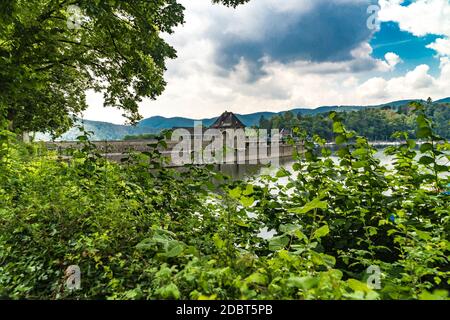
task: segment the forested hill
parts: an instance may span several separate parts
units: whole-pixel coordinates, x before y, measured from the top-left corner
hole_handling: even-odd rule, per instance
[[[347,128],[355,131],[360,135],[365,136],[371,140],[390,140],[393,133],[397,131],[408,131],[413,138],[416,127],[415,116],[408,104],[398,105],[388,105],[390,104],[378,107],[366,108],[362,110],[350,112],[342,112],[341,116]],[[316,134],[328,140],[332,140],[334,135],[332,129],[331,121],[328,117],[328,113],[323,113],[308,115],[296,114],[292,112],[287,112],[280,115],[276,115],[268,119],[261,117],[258,127],[267,129],[274,128],[282,129],[283,128],[290,129],[294,127],[299,127],[305,129],[311,136]],[[426,114],[434,121],[436,133],[446,138],[450,138],[450,103],[435,103],[426,107]]]
[[[261,125],[265,128],[271,127],[278,128],[289,128],[297,123],[295,119],[306,119],[301,124],[306,128],[311,128],[311,132],[326,133],[326,117],[320,116],[331,111],[344,112],[348,113],[354,111],[358,112],[351,117],[362,117],[364,121],[359,121],[364,129],[374,133],[368,136],[374,137],[379,133],[382,137],[385,133],[386,124],[383,124],[385,118],[389,120],[392,116],[383,112],[374,116],[370,119],[365,119],[366,110],[381,109],[398,109],[405,106],[413,100],[402,100],[379,105],[371,106],[323,106],[315,109],[301,108],[296,108],[289,111],[277,112],[270,112],[266,111],[243,115],[236,114],[239,119],[247,126],[252,127]],[[98,121],[84,120],[83,124],[86,130],[94,132],[92,140],[120,140],[132,136],[142,136],[146,134],[155,134],[165,129],[169,129],[175,127],[193,127],[194,119],[181,117],[167,118],[159,116],[155,116],[140,121],[137,126],[121,125]],[[76,128],[72,128],[56,140],[75,140],[81,132]],[[211,125],[219,115],[218,113],[217,117],[200,119],[205,126]],[[49,134],[37,134],[37,140],[50,140],[51,138]],[[441,104],[450,102],[450,96],[449,98],[439,100],[435,102]],[[448,113],[444,113],[445,119],[449,120]],[[399,126],[388,125],[389,128],[395,128]],[[291,124],[290,117],[295,118]],[[272,119],[270,124],[266,122]],[[370,114],[375,113],[370,110]]]

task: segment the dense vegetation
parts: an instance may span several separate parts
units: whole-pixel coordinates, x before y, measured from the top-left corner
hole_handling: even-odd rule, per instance
[[[411,137],[415,137],[415,114],[407,104],[402,106],[386,106],[366,109],[358,111],[342,112],[343,123],[350,129],[356,131],[359,135],[363,135],[372,141],[380,141],[393,140],[392,134],[399,131],[407,131]],[[259,127],[267,129],[275,128],[282,129],[282,128],[291,129],[297,127],[303,128],[310,136],[319,135],[329,141],[333,140],[333,133],[331,123],[327,113],[312,115],[295,114],[291,112],[287,112],[268,119],[262,117],[259,122]],[[436,133],[448,139],[450,138],[450,105],[442,103],[427,103],[425,111],[426,115],[434,121],[434,129]]]
[[[156,151],[132,154],[121,164],[107,161],[90,142],[87,132],[79,137],[80,147],[70,159],[63,159],[38,144],[22,144],[17,141],[17,134],[29,131],[61,133],[68,129],[86,107],[86,90],[102,91],[106,105],[120,108],[132,122],[139,120],[138,102],[145,98],[154,99],[163,92],[166,61],[177,53],[162,37],[184,21],[183,8],[176,0],[77,1],[75,9],[70,1],[11,0],[0,3],[0,298],[67,299],[392,299],[416,299],[447,298],[449,287],[449,196],[446,187],[449,183],[449,143],[438,135],[448,136],[448,107],[414,105],[415,114],[408,110],[379,110],[311,117],[295,117],[290,112],[260,125],[270,127],[299,127],[307,131],[293,130],[305,143],[305,153],[297,154],[293,174],[281,168],[275,176],[267,175],[247,181],[233,181],[208,167],[191,167],[178,171],[164,167],[165,159]],[[380,137],[370,127],[382,128],[385,135],[401,129],[394,137],[407,143],[387,150],[396,160],[391,170],[380,164],[366,138],[356,136],[352,128],[374,140]],[[72,265],[80,266],[81,290],[70,290],[66,285],[66,269]],[[313,134],[333,139],[341,146],[336,164],[322,139]],[[381,270],[380,288],[370,286],[368,270]],[[230,7],[249,0],[212,0]],[[276,235],[268,239],[259,236],[263,228],[276,231]],[[412,137],[422,140],[419,151]],[[318,144],[322,146],[320,158],[314,146]],[[434,128],[427,116],[436,121]]]
[[[143,98],[156,99],[163,91],[165,87],[164,73],[166,69],[166,61],[176,57],[176,50],[166,42],[162,35],[172,33],[176,27],[184,22],[184,7],[175,0],[155,0],[151,1],[133,0],[126,1],[106,0],[99,1],[83,0],[74,1],[60,0],[9,0],[0,2],[0,118],[7,118],[11,129],[18,131],[50,131],[61,133],[70,128],[76,115],[87,108],[86,97],[87,89],[103,93],[104,105],[120,108],[131,122],[139,121],[138,104]],[[249,0],[214,0],[213,3],[221,3],[231,7]]]
[[[263,176],[255,180],[231,181],[221,174],[202,167],[190,167],[181,172],[162,167],[164,160],[156,151],[130,155],[129,160],[121,164],[107,162],[88,141],[87,136],[80,136],[80,149],[69,162],[60,160],[37,145],[24,146],[15,142],[15,135],[6,130],[0,131],[0,298],[156,299],[439,299],[448,297],[450,282],[449,254],[450,198],[444,191],[449,181],[450,144],[433,132],[431,123],[417,103],[416,136],[426,142],[417,150],[415,141],[409,138],[408,133],[399,133],[394,136],[406,143],[387,150],[395,159],[392,170],[380,164],[367,140],[346,129],[336,113],[329,114],[335,142],[341,145],[337,163],[330,158],[331,152],[319,137],[309,140],[306,133],[295,130],[301,139],[306,139],[304,153],[297,155],[293,174],[281,168],[275,176]],[[70,265],[79,265],[81,273],[81,290],[71,291],[65,287],[65,270]],[[371,265],[381,269],[381,285],[379,289],[367,285],[366,280],[371,274],[366,272]],[[258,236],[262,227],[276,230],[276,236],[266,240]],[[315,142],[323,146],[319,157],[314,147]]]

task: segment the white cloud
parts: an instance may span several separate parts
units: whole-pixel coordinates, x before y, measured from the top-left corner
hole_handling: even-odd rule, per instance
[[[283,4],[278,0],[254,0],[237,11],[221,6],[211,6],[210,0],[183,0],[186,9],[186,23],[167,39],[178,50],[178,58],[169,62],[166,77],[168,84],[164,93],[156,101],[144,100],[139,110],[144,117],[156,115],[169,116],[183,116],[193,118],[213,117],[226,110],[241,113],[248,113],[265,110],[280,111],[296,107],[315,107],[323,105],[364,105],[388,102],[394,100],[431,97],[437,99],[450,95],[450,58],[441,56],[440,76],[429,75],[429,66],[421,65],[403,75],[394,76],[392,72],[402,60],[395,52],[388,52],[383,59],[373,59],[371,46],[365,41],[351,51],[350,60],[331,62],[313,62],[305,58],[287,63],[272,60],[266,56],[260,60],[262,73],[259,77],[254,78],[252,72],[252,63],[243,59],[230,70],[226,70],[217,64],[215,58],[221,54],[215,33],[219,30],[230,33],[237,34],[242,38],[257,37],[259,31],[272,27],[270,20],[270,10],[310,10],[311,0],[283,0]],[[121,111],[104,110],[101,106],[101,95],[88,93],[88,102],[92,106],[85,114],[84,118],[121,123]],[[409,28],[409,13],[398,13],[400,1],[388,1],[384,0],[384,19],[397,19],[396,12],[404,27]],[[419,27],[411,26],[411,30],[417,34],[435,32],[440,26],[423,26],[430,18],[439,19],[424,9],[425,18],[424,22],[415,15],[413,23]],[[434,51],[446,53],[445,43],[437,40],[433,46]],[[259,16],[269,15],[266,26],[261,26]],[[363,0],[334,0],[346,2],[357,2]],[[230,22],[242,21],[240,26]],[[417,0],[419,4],[427,1]],[[438,30],[445,31],[445,26]],[[388,12],[388,2],[391,8]]]
[[[402,63],[403,62],[399,55],[396,55],[398,54],[391,52],[385,53],[384,60],[376,60],[377,68],[379,71],[383,72],[394,71],[396,66],[400,63]]]
[[[400,57],[396,54],[392,52],[389,52],[385,54],[385,59],[390,69],[393,70],[397,64],[401,63],[402,61]]]
[[[421,37],[429,34],[445,36],[443,38],[439,38],[434,42],[427,45],[427,48],[433,49],[441,56],[450,55],[450,0],[417,0],[407,6],[402,6],[403,0],[379,0],[379,4],[381,9],[378,15],[380,21],[388,22],[389,21],[397,22],[402,30],[409,32],[416,36]]]
[[[436,84],[437,88],[440,92],[446,92],[449,96],[448,91],[450,87],[450,58],[448,57],[442,57],[440,60],[440,68],[441,72],[439,80]]]
[[[434,50],[441,56],[450,56],[450,38],[437,38],[436,41],[428,45],[427,44],[427,48],[430,48]]]
[[[450,59],[442,57],[440,69],[441,73],[438,77],[434,77],[429,74],[429,66],[425,65],[419,65],[413,70],[407,73],[403,76],[395,77],[388,80],[378,77],[369,79],[359,86],[356,91],[359,99],[375,103],[379,103],[381,98],[388,100],[415,99],[430,97],[434,99],[438,99],[449,95],[450,81]]]
[[[372,99],[383,99],[387,98],[388,94],[387,93],[388,82],[383,78],[379,77],[375,77],[368,80],[358,87],[358,91],[359,97],[363,98]]]
[[[393,21],[398,23],[401,29],[409,32],[416,36],[424,36],[428,34],[433,34],[450,36],[450,1],[446,0],[417,0],[407,6],[402,6],[403,0],[379,0],[379,4],[381,8],[378,14],[380,21],[384,22]]]
[[[430,75],[428,73],[429,69],[430,69],[428,65],[419,65],[412,71],[407,73],[403,80],[405,80],[404,85],[405,85],[412,89],[426,89],[432,87],[434,82],[434,78]]]

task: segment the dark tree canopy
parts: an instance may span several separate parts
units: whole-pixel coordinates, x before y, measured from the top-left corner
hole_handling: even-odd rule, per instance
[[[8,119],[18,131],[63,131],[71,125],[71,116],[77,115],[86,108],[85,91],[91,89],[104,93],[104,105],[121,108],[128,119],[132,122],[139,120],[138,103],[145,97],[155,100],[163,91],[166,84],[164,77],[166,59],[176,58],[176,51],[164,41],[160,34],[173,32],[174,27],[184,22],[184,7],[175,0],[130,0],[126,1],[108,0],[46,0],[11,0],[0,2],[0,119]],[[215,1],[230,6],[234,6],[247,1]]]
[[[248,2],[251,0],[213,0],[213,3],[222,3],[227,6],[235,7],[241,4],[243,4]]]

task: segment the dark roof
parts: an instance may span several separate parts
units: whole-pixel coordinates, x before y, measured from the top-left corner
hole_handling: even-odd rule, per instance
[[[231,112],[229,112],[225,111],[210,127],[210,128],[221,129],[234,128],[232,129],[239,128],[245,128],[245,125],[237,118],[238,117]]]

